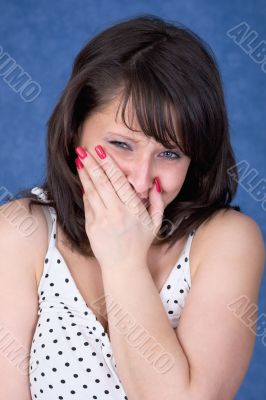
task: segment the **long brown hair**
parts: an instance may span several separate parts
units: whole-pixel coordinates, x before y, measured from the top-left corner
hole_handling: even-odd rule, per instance
[[[219,210],[232,208],[240,212],[240,207],[229,205],[237,190],[238,174],[233,150],[230,143],[228,121],[221,80],[215,57],[207,44],[188,28],[180,24],[171,23],[151,14],[142,15],[121,21],[93,37],[81,50],[75,60],[70,78],[47,123],[48,133],[46,141],[47,149],[47,169],[44,181],[39,185],[48,193],[49,205],[55,208],[59,222],[72,247],[85,256],[94,256],[85,230],[85,219],[79,179],[74,161],[76,157],[74,150],[79,140],[79,129],[84,121],[91,113],[104,107],[115,94],[122,93],[122,119],[126,126],[130,129],[125,120],[125,111],[128,100],[132,102],[140,126],[145,136],[154,138],[168,148],[173,148],[173,142],[180,147],[184,154],[190,157],[191,161],[183,186],[174,200],[165,208],[162,225],[159,234],[160,243],[168,243],[170,248],[176,241],[186,235]],[[30,212],[32,204],[47,204],[36,198],[29,188],[16,195],[30,198]],[[177,128],[181,139],[177,140]]]

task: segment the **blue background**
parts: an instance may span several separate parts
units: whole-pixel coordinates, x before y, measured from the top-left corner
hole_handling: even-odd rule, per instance
[[[109,0],[25,1],[21,0],[5,2],[0,0],[0,46],[41,86],[41,94],[32,102],[26,102],[0,77],[0,185],[6,188],[14,195],[21,189],[39,185],[44,175],[45,167],[45,147],[46,123],[69,77],[73,61],[77,53],[92,36],[118,21],[142,13],[154,14],[167,19],[185,24],[206,41],[214,51],[222,74],[231,130],[231,140],[238,163],[245,159],[250,169],[254,169],[257,173],[256,182],[266,178],[265,152],[266,148],[265,116],[266,94],[266,73],[225,32],[242,22],[246,22],[250,28],[258,33],[258,43],[266,38],[266,0],[240,1],[227,0],[222,2],[209,0],[201,1],[192,0],[184,1],[125,1]],[[261,337],[257,336],[253,355],[248,372],[235,399],[257,400],[266,398],[265,368],[266,364],[266,337],[263,344]],[[266,202],[263,209],[261,201],[257,201],[248,191],[248,185],[240,184],[233,203],[241,206],[243,212],[251,216],[260,225],[265,241],[266,231]],[[266,312],[266,279],[264,273],[259,299],[259,315]]]

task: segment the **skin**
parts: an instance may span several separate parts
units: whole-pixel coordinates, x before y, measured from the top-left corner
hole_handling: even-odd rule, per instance
[[[191,160],[191,159],[182,153],[180,149],[167,149],[162,144],[157,142],[152,138],[148,138],[141,132],[141,128],[133,118],[134,124],[133,129],[140,132],[135,132],[128,129],[123,123],[121,119],[120,110],[116,120],[116,112],[119,105],[119,98],[118,96],[109,102],[107,106],[98,111],[93,113],[86,119],[81,127],[80,140],[78,145],[82,146],[91,152],[95,152],[95,146],[100,145],[109,152],[136,192],[139,198],[144,199],[148,199],[155,177],[159,177],[163,200],[165,207],[175,198],[180,191],[184,182]],[[129,117],[131,110],[129,101],[126,115]],[[110,141],[118,141],[123,143],[112,144]],[[137,139],[137,143],[131,141]],[[155,244],[156,240],[152,243]]]

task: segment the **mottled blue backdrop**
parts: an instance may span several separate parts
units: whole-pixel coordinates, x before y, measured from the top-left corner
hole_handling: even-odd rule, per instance
[[[45,147],[46,123],[68,79],[74,58],[77,53],[89,38],[115,22],[142,13],[154,14],[167,19],[185,24],[202,37],[214,50],[219,64],[223,80],[231,130],[231,141],[239,164],[241,181],[234,203],[240,204],[243,211],[258,222],[266,238],[266,165],[265,161],[266,145],[265,119],[266,109],[266,0],[241,1],[237,0],[225,0],[221,2],[211,0],[163,1],[155,0],[151,1],[85,0],[38,1],[12,0],[5,2],[1,0],[0,26],[0,188],[5,189],[15,195],[18,190],[40,184],[45,170]],[[238,400],[261,400],[266,398],[266,337],[262,334],[266,324],[266,281],[264,273],[259,300],[259,329],[253,356],[249,369],[236,398]],[[24,84],[8,73],[8,67],[13,66],[18,71],[25,72],[27,79]]]

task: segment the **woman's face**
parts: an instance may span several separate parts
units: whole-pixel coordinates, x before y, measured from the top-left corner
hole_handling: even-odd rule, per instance
[[[95,112],[88,117],[81,128],[81,133],[79,145],[85,147],[90,152],[95,153],[94,147],[100,144],[113,158],[129,182],[136,192],[139,198],[144,199],[148,199],[155,177],[159,178],[162,193],[161,193],[165,207],[177,196],[184,182],[190,162],[190,158],[182,154],[181,150],[177,149],[169,150],[152,138],[148,138],[142,133],[131,131],[124,125],[120,118],[120,110],[116,123],[115,116],[118,105],[118,99],[114,98],[101,112]],[[141,131],[140,126],[136,123],[133,128]]]

